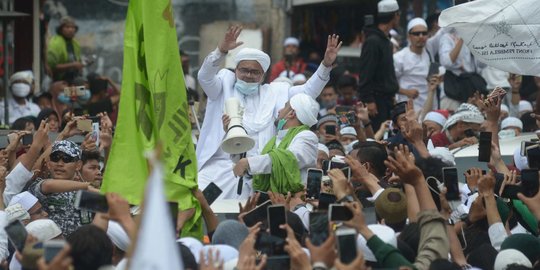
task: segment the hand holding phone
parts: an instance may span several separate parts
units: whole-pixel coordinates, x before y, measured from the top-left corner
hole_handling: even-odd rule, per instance
[[[491,157],[491,149],[492,133],[490,132],[482,132],[480,133],[479,144],[479,150],[478,161],[483,162],[489,162]]]
[[[353,213],[345,205],[339,204],[331,204],[329,208],[329,220],[332,221],[338,222],[347,221],[353,218]]]
[[[309,235],[311,243],[318,246],[325,242],[329,236],[329,229],[328,225],[329,225],[328,213],[323,211],[309,212]]]
[[[203,195],[207,201],[208,205],[210,205],[221,195],[222,191],[215,183],[212,182],[202,191]]]
[[[7,225],[4,229],[5,230],[8,237],[9,241],[17,251],[22,252],[24,248],[25,244],[28,234],[26,230],[24,225],[18,220],[15,220]]]
[[[92,192],[85,190],[80,190],[76,193],[75,202],[75,208],[87,210],[92,212],[96,212],[107,213],[109,208],[107,198],[103,195],[99,193]]]
[[[351,228],[341,228],[336,231],[337,245],[338,252],[341,263],[347,264],[351,263],[356,258],[357,254],[357,237],[356,230]]]
[[[455,167],[446,167],[442,169],[443,171],[443,179],[445,186],[447,190],[446,196],[447,200],[452,201],[460,200],[460,194],[458,182],[458,177],[457,168]]]
[[[242,218],[242,219],[244,223],[247,227],[252,227],[259,222],[263,222],[263,227],[266,228],[267,226],[267,214],[267,208],[272,204],[270,200],[268,200],[263,203],[259,205],[255,208],[245,214]]]
[[[49,240],[44,242],[44,258],[46,263],[50,263],[66,245],[66,241],[64,240]]]
[[[528,197],[533,197],[538,193],[539,189],[539,174],[538,169],[525,169],[521,171],[521,193]]]
[[[284,205],[272,205],[267,208],[267,210],[268,222],[271,235],[279,237],[285,239],[287,236],[287,232],[283,229],[279,226],[287,223],[286,212],[287,211]]]
[[[318,199],[319,197],[320,192],[321,188],[321,182],[323,174],[323,171],[318,169],[313,168],[309,168],[307,171],[307,180],[306,197],[312,199]]]

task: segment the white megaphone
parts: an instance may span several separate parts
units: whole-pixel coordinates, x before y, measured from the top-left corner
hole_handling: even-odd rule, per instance
[[[239,99],[235,98],[228,98],[225,103],[225,113],[230,117],[230,122],[227,128],[227,133],[224,139],[221,144],[223,151],[230,154],[238,154],[246,152],[254,147],[255,142],[246,132],[242,125],[242,115],[243,113],[241,108]]]

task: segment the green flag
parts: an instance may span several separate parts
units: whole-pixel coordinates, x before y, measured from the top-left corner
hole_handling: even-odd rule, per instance
[[[145,184],[150,172],[144,155],[145,151],[155,149],[158,141],[161,145],[163,162],[165,173],[165,190],[168,201],[178,202],[180,210],[196,208],[194,216],[184,224],[181,235],[202,238],[202,224],[200,204],[190,191],[197,188],[197,168],[194,148],[191,138],[191,126],[188,116],[188,106],[171,3],[171,0],[130,0],[126,21],[124,44],[124,59],[122,89],[117,123],[112,147],[104,177],[102,191],[119,193],[132,204],[141,205]]]

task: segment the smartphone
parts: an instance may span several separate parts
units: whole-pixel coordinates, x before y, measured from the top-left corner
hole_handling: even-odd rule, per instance
[[[347,126],[351,125],[347,116],[348,115],[343,114],[338,116],[338,119],[340,126]]]
[[[336,109],[336,114],[339,115],[344,115],[351,111],[353,111],[353,107],[351,106],[336,106],[335,111]]]
[[[536,168],[536,169],[540,168],[540,147],[535,147],[535,145],[528,147],[526,151],[527,159],[529,167],[530,168]]]
[[[518,199],[517,195],[521,190],[522,189],[518,186],[514,185],[505,185],[500,197],[510,199]],[[495,176],[494,194],[499,194],[501,188],[504,181],[504,174],[500,173],[496,173]]]
[[[77,121],[76,119],[77,129],[79,129],[80,131],[87,132],[92,132],[92,121],[89,119],[78,119]]]
[[[521,144],[520,155],[522,156],[526,156],[526,148],[530,147],[530,146],[538,144],[538,142],[528,141],[522,141]]]
[[[309,234],[310,240],[315,246],[319,246],[326,241],[329,236],[329,225],[328,212],[324,211],[309,212]]]
[[[256,205],[259,205],[265,203],[269,200],[270,200],[270,198],[267,192],[259,191],[255,191],[259,193],[259,197],[257,202]]]
[[[222,191],[215,183],[211,182],[202,192],[209,205],[210,205],[221,195]]]
[[[92,135],[90,136],[94,139],[96,146],[100,147],[99,146],[100,140],[99,141],[100,133],[100,125],[99,121],[97,122],[95,122],[90,119],[87,120],[93,121],[91,123],[91,131],[90,131]]]
[[[325,130],[327,135],[336,135],[336,125],[327,125],[326,127],[325,125]]]
[[[362,212],[364,216],[365,223],[369,225],[370,224],[375,224],[379,223],[377,221],[375,207],[366,207],[362,209]]]
[[[355,229],[349,228],[341,228],[336,231],[337,245],[339,257],[342,263],[348,264],[355,260],[357,253],[357,237]]]
[[[4,229],[7,235],[10,242],[16,250],[22,253],[22,252],[24,248],[26,239],[28,235],[24,225],[18,220],[15,220],[7,225]]]
[[[471,129],[468,129],[464,131],[465,136],[468,137],[476,137],[476,136],[475,132]]]
[[[268,257],[272,257],[278,255],[288,255],[284,248],[285,246],[285,239],[272,235],[266,231],[261,231],[257,234],[257,238],[254,246],[255,250],[267,255]],[[288,270],[288,267],[284,268]],[[270,267],[265,269],[271,269]]]
[[[322,160],[322,166],[323,174],[326,175],[329,167],[329,164],[330,160],[328,160],[324,159],[326,160]]]
[[[275,256],[271,256],[267,257],[265,269],[289,269],[290,267],[290,256],[288,255],[273,255]]]
[[[356,113],[354,112],[348,112],[346,115],[346,116],[348,120],[349,124],[354,126],[356,123]]]
[[[267,213],[268,221],[270,232],[271,235],[285,239],[287,236],[287,234],[286,230],[280,228],[280,225],[288,223],[287,222],[286,213],[286,209],[284,205],[270,205],[267,209]]]
[[[97,193],[84,190],[80,190],[76,193],[75,202],[75,208],[87,210],[93,212],[98,212],[107,213],[109,208],[107,200],[104,194]]]
[[[328,216],[330,221],[337,221],[335,222],[347,221],[353,218],[353,213],[345,206],[341,204],[331,204],[330,203]]]
[[[521,171],[521,191],[525,196],[529,197],[533,197],[538,193],[539,187],[539,176],[538,169],[525,169]]]
[[[443,175],[443,179],[445,186],[447,190],[446,196],[447,200],[460,200],[460,194],[458,182],[458,177],[457,168],[455,167],[446,167],[442,168]]]
[[[251,227],[255,225],[258,222],[262,222],[266,225],[267,215],[267,208],[272,204],[270,200],[267,200],[267,201],[259,205],[255,208],[248,212],[243,218],[244,223],[247,227]]]
[[[8,144],[9,144],[15,140],[16,140],[17,134],[18,133],[15,132],[7,134],[7,140]]]
[[[26,134],[22,136],[22,144],[26,146],[29,145],[31,145],[33,142],[33,134]]]
[[[318,210],[328,210],[330,204],[332,204],[336,202],[336,196],[332,194],[326,193],[320,193],[319,197]]]
[[[44,242],[44,258],[47,263],[51,262],[56,256],[64,247],[67,241],[63,240],[49,240]]]
[[[479,144],[479,150],[478,161],[483,162],[488,162],[490,161],[491,153],[491,149],[492,133],[490,132],[482,132],[480,133]]]
[[[318,199],[319,197],[320,192],[321,188],[321,182],[323,174],[323,170],[313,168],[309,168],[307,171],[307,180],[306,197],[312,199]]]
[[[350,181],[351,174],[351,170],[350,167],[345,167],[341,169],[343,173],[347,178],[348,181]]]
[[[364,27],[366,26],[373,25],[374,23],[374,16],[370,14],[366,15],[364,15]]]

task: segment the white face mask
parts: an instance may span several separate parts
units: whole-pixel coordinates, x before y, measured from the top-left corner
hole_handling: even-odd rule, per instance
[[[31,89],[29,84],[23,83],[14,83],[11,87],[12,92],[14,96],[18,97],[23,98],[29,95]]]

